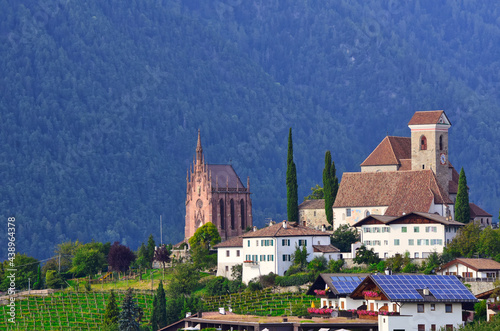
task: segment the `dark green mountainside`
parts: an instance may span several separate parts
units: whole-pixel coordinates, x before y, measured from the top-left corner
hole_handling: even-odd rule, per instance
[[[262,226],[265,218],[283,219],[286,214],[286,151],[288,127],[293,127],[295,159],[300,201],[316,183],[321,183],[324,153],[330,149],[338,172],[359,171],[359,164],[386,134],[409,136],[408,121],[416,110],[444,109],[453,125],[450,131],[450,159],[456,168],[465,167],[472,200],[496,217],[499,208],[500,134],[500,97],[496,92],[499,85],[500,5],[495,2],[428,1],[351,3],[347,1],[312,2],[244,1],[89,1],[82,3],[65,0],[20,2],[0,0],[0,220],[16,215],[17,250],[44,259],[52,254],[54,244],[69,240],[121,241],[135,249],[152,232],[159,243],[159,214],[163,214],[164,242],[179,242],[183,237],[186,172],[194,156],[197,128],[201,129],[205,156],[209,163],[231,163],[243,180],[250,175],[255,224]],[[6,244],[0,250],[5,256]]]

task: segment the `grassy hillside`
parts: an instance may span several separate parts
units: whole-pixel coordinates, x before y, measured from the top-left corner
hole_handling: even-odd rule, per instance
[[[159,243],[159,215],[163,215],[164,242],[179,242],[183,235],[185,175],[194,154],[197,128],[201,129],[206,160],[211,163],[231,163],[242,178],[250,175],[255,224],[262,226],[266,218],[285,218],[285,164],[287,128],[293,126],[300,199],[309,193],[309,188],[321,182],[324,152],[330,149],[339,173],[359,170],[359,164],[386,134],[410,135],[406,124],[416,110],[445,109],[453,125],[450,134],[450,160],[456,168],[465,167],[472,200],[496,216],[499,209],[500,133],[496,128],[500,121],[499,96],[496,92],[500,70],[496,55],[500,44],[499,3],[492,1],[473,3],[464,1],[352,2],[348,1],[316,2],[293,1],[285,5],[277,1],[160,1],[56,2],[49,5],[30,0],[22,2],[0,0],[0,179],[0,220],[15,215],[18,250],[43,259],[52,255],[54,244],[69,240],[120,241],[134,249],[152,232]],[[1,246],[0,253],[5,256],[7,246]]]

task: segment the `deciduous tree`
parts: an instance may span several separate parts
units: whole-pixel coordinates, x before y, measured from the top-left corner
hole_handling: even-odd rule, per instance
[[[338,227],[333,233],[331,237],[331,244],[338,248],[342,252],[351,252],[351,244],[352,244],[360,240],[359,232],[354,228],[348,225],[344,224]]]
[[[323,188],[316,184],[316,186],[312,187],[311,188],[312,193],[304,198],[305,200],[309,200],[324,199],[324,192]]]
[[[114,242],[109,251],[108,258],[108,263],[115,271],[126,272],[129,268],[130,264],[136,259],[135,254],[131,251],[129,247],[122,245],[118,242]]]
[[[355,259],[354,257],[353,261],[358,264],[364,264],[362,263],[369,264],[376,264],[380,262],[380,259],[376,254],[373,249],[368,250],[365,245],[362,245],[356,252]]]

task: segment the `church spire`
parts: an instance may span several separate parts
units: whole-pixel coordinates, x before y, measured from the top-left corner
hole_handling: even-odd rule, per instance
[[[202,159],[203,148],[202,150],[201,141],[200,129],[198,129],[198,137],[196,150],[197,158],[197,159],[200,163]]]

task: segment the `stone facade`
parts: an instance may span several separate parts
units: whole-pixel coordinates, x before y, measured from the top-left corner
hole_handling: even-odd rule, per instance
[[[200,132],[198,132],[198,139],[195,159],[187,175],[186,180],[187,185],[186,192],[185,237],[186,240],[192,236],[199,227],[209,222],[213,223],[217,228],[223,241],[229,238],[241,235],[247,227],[253,227],[252,210],[252,206],[249,186],[250,186],[249,178],[247,178],[247,187],[244,186],[231,165],[206,164],[202,150]]]
[[[448,192],[449,183],[452,179],[452,172],[449,165],[448,154],[448,130],[451,125],[445,114],[443,112],[436,125],[428,121],[417,122],[413,124],[410,121],[411,137],[411,158],[412,170],[423,170],[430,169],[435,173],[440,186]]]
[[[321,229],[324,224],[327,228],[330,224],[327,222],[324,204],[324,199],[318,199],[316,200],[306,200],[299,205],[299,218],[300,224],[313,228],[317,229]]]

